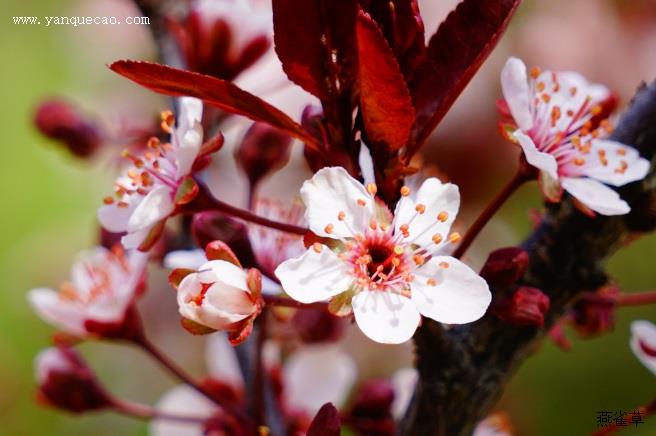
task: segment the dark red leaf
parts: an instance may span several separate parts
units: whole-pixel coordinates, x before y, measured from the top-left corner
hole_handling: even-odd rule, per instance
[[[355,51],[353,44],[355,21],[357,14],[357,0],[273,0],[274,39],[276,51],[288,78],[323,101],[349,87],[354,75]]]
[[[356,29],[359,65],[360,100],[367,140],[372,144],[386,144],[392,150],[396,150],[405,145],[414,121],[414,110],[412,106],[411,98],[403,76],[391,50],[379,28],[369,15],[361,13],[358,18]]]
[[[411,143],[409,147],[409,157],[415,152],[443,117],[495,46],[502,35],[521,0],[464,0],[447,18],[432,37],[429,43],[425,58],[418,67],[410,87],[417,116],[411,137]]]
[[[418,62],[425,52],[424,31],[424,25],[420,15],[417,0],[391,0],[387,1],[371,0],[360,0],[360,4],[366,12],[370,14],[373,19],[381,29],[394,53],[397,60],[406,79],[410,78]]]
[[[311,147],[317,147],[317,141],[298,124],[278,109],[272,106],[263,100],[241,89],[229,82],[217,78],[153,63],[134,61],[116,61],[110,67],[113,71],[153,91],[172,96],[191,96],[201,99],[206,103],[228,112],[244,116],[256,121],[260,121],[275,127],[304,142]]]
[[[326,403],[321,407],[311,423],[306,436],[339,436],[341,433],[341,423],[338,411],[332,403]]]

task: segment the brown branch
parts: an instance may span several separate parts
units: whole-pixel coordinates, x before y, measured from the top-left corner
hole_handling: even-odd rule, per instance
[[[436,322],[425,321],[415,336],[418,369],[420,377],[414,398],[405,418],[402,433],[414,435],[470,435],[479,420],[485,417],[501,395],[505,385],[516,369],[529,355],[536,340],[540,339],[563,313],[569,304],[582,292],[594,290],[608,282],[604,268],[607,258],[636,235],[656,229],[656,173],[653,168],[646,179],[620,188],[620,194],[632,207],[631,213],[623,216],[590,218],[577,211],[570,198],[549,207],[542,222],[524,244],[530,259],[529,268],[520,284],[539,288],[551,298],[551,306],[543,328],[511,326],[502,322],[489,312],[478,322],[444,331]],[[645,158],[653,159],[656,154],[656,84],[641,87],[620,121],[612,139],[635,146]],[[493,290],[494,300],[500,300],[513,289],[497,289]]]

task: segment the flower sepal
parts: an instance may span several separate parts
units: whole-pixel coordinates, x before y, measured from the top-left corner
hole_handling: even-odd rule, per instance
[[[190,274],[195,273],[196,270],[188,268],[177,268],[172,270],[168,277],[168,281],[171,286],[176,290],[178,290],[178,288],[183,279]]]
[[[355,295],[354,289],[350,289],[339,294],[333,297],[330,301],[327,307],[328,311],[335,316],[340,317],[345,317],[350,315],[353,311],[352,300]]]
[[[243,268],[238,258],[229,246],[225,242],[218,240],[208,243],[205,249],[206,256],[209,261],[220,260],[228,262],[240,268]]]
[[[176,192],[175,195],[174,201],[177,206],[181,206],[189,203],[195,198],[199,191],[198,185],[195,181],[192,176],[186,176],[180,183]]]
[[[136,308],[133,306],[127,310],[123,319],[118,322],[104,322],[92,319],[87,319],[84,324],[85,329],[91,334],[103,339],[122,340],[134,341],[142,338],[144,334],[142,321]]]
[[[193,335],[205,335],[213,333],[217,331],[217,330],[196,322],[190,319],[186,318],[181,318],[181,324],[183,328]]]

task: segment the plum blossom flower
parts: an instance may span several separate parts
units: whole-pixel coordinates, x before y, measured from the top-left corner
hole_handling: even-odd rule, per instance
[[[631,327],[631,331],[632,335],[630,341],[630,346],[633,352],[643,365],[653,373],[656,375],[656,325],[646,320],[637,320],[632,322]]]
[[[603,215],[619,215],[629,213],[630,207],[609,185],[618,187],[645,177],[650,165],[646,159],[642,158],[637,150],[627,145],[604,138],[612,129],[608,120],[598,121],[603,112],[603,104],[611,98],[611,93],[605,86],[590,83],[578,73],[543,71],[534,68],[529,72],[521,60],[510,57],[501,74],[501,81],[504,98],[514,122],[509,137],[520,145],[528,163],[539,170],[541,186],[546,198],[551,201],[558,201],[564,189],[588,209]]]
[[[365,187],[340,167],[320,169],[301,189],[301,196],[306,206],[305,216],[310,228],[325,243],[315,242],[301,257],[284,261],[275,271],[287,293],[298,302],[307,303],[332,299],[331,305],[338,314],[349,314],[352,307],[357,325],[371,339],[384,343],[402,343],[411,337],[419,324],[422,315],[440,322],[457,324],[475,321],[484,314],[492,297],[485,281],[461,261],[444,254],[461,236],[449,232],[459,208],[459,191],[454,184],[444,184],[435,178],[428,178],[415,193],[403,186],[394,216],[375,196],[376,186],[371,182]]]
[[[223,330],[231,333],[231,341],[236,344],[245,339],[252,329],[252,322],[260,312],[263,305],[261,298],[261,278],[259,271],[252,269],[247,272],[242,269],[240,265],[224,260],[210,260],[201,266],[198,271],[189,273],[179,282],[177,298],[180,313],[186,322],[185,327],[193,333],[200,332],[195,330],[200,326],[213,330]],[[176,276],[178,270],[174,270],[172,276]]]
[[[148,150],[140,158],[127,153],[123,154],[133,162],[126,172],[117,179],[115,186],[116,197],[107,197],[104,201],[105,205],[98,210],[99,221],[106,230],[117,233],[127,233],[122,239],[122,243],[126,249],[137,248],[143,251],[148,250],[157,239],[167,218],[173,213],[177,206],[191,200],[197,191],[197,186],[189,176],[196,159],[213,150],[201,150],[203,135],[201,123],[202,111],[202,102],[196,98],[184,97],[179,99],[180,112],[176,127],[173,128],[174,119],[171,113],[163,113],[162,127],[171,134],[171,143],[161,143],[154,137],[148,143]]]
[[[127,313],[143,289],[147,254],[135,251],[124,253],[120,246],[110,251],[100,246],[79,255],[71,270],[71,281],[62,283],[58,291],[46,288],[32,289],[28,295],[28,299],[37,313],[46,321],[70,334],[82,337],[97,333],[100,326],[121,326],[126,319]]]

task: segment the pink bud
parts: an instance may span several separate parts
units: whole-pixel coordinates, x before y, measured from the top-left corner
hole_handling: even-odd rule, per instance
[[[57,99],[43,101],[37,108],[34,119],[35,125],[44,136],[60,142],[73,154],[78,157],[88,158],[101,146],[101,133],[99,127],[80,112],[69,102]]]
[[[235,153],[235,158],[245,172],[249,179],[252,188],[266,175],[279,169],[285,165],[289,159],[289,151],[291,143],[291,138],[287,135],[278,130],[263,123],[254,123],[245,134],[241,144],[237,149]]]
[[[498,303],[494,310],[496,315],[503,321],[513,325],[522,326],[531,326],[540,327],[544,325],[544,316],[548,310],[550,305],[550,301],[549,297],[537,288],[523,286],[519,288],[510,296]]]
[[[99,384],[92,371],[73,349],[62,345],[41,351],[36,360],[36,376],[39,387],[38,399],[52,406],[75,413],[79,413],[107,408],[112,406],[112,401]]]
[[[480,273],[480,274],[490,285],[503,286],[510,286],[515,283],[523,276],[528,266],[529,259],[527,254],[521,247],[507,247],[496,250],[490,254]]]

